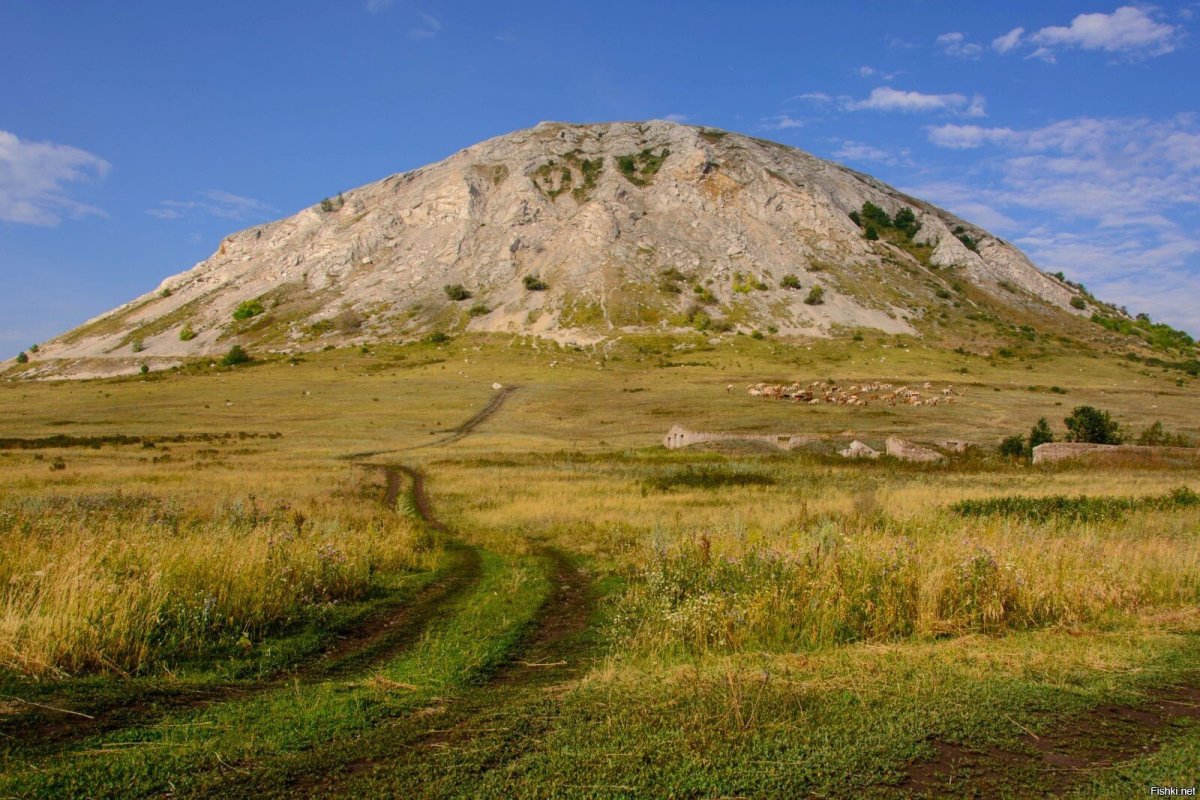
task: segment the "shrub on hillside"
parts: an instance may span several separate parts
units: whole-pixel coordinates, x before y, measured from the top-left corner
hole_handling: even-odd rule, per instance
[[[547,289],[548,285],[537,276],[531,274],[524,276],[523,281],[525,288],[530,291],[542,291]]]
[[[357,312],[348,308],[336,315],[331,321],[334,328],[341,333],[346,334],[352,333],[358,330],[362,325],[364,321],[362,316]]]
[[[1070,301],[1071,307],[1082,310],[1086,308],[1086,303],[1082,297],[1077,296],[1073,296]]]
[[[445,293],[450,300],[458,302],[471,298],[472,293],[460,284],[450,284],[443,287]]]
[[[239,345],[233,345],[222,359],[221,364],[228,367],[249,363],[252,359],[250,355]]]
[[[262,304],[258,299],[242,301],[233,312],[233,319],[241,321],[261,314],[265,310]]]
[[[797,290],[801,288],[801,284],[798,278],[795,274],[788,274],[783,277],[780,282],[780,287],[786,289]]]
[[[189,323],[184,325],[179,334],[179,339],[182,341],[189,341],[196,338],[197,334]]]
[[[804,301],[807,305],[820,305],[824,303],[823,297],[824,293],[822,286],[814,285],[810,290]]]
[[[18,353],[16,357],[16,362],[20,364],[24,364],[28,362],[29,358],[27,354],[23,351]]]

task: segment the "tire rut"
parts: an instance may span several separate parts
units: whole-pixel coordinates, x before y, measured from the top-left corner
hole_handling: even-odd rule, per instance
[[[443,446],[460,440],[468,435],[501,409],[509,396],[521,387],[515,386],[507,386],[497,391],[485,406],[461,424],[453,428],[432,432],[436,433],[444,433],[448,435],[429,442],[402,448],[356,452],[343,457],[348,460],[355,460],[377,456]]]
[[[557,550],[545,549],[540,554],[549,565],[553,586],[527,630],[503,664],[479,677],[479,682],[453,697],[439,700],[358,739],[340,743],[323,756],[312,753],[280,783],[276,772],[268,786],[251,780],[219,787],[235,796],[323,797],[357,792],[377,776],[388,777],[415,771],[414,784],[425,786],[429,770],[437,771],[436,760],[446,748],[468,747],[493,728],[488,721],[495,715],[521,715],[520,737],[502,743],[471,775],[498,769],[521,755],[529,737],[552,730],[558,700],[583,674],[595,653],[594,647],[584,640],[596,597],[588,577]],[[366,786],[368,792],[375,795],[377,787]]]
[[[444,545],[451,562],[434,581],[414,595],[380,607],[325,648],[266,680],[185,688],[180,690],[154,688],[116,704],[89,709],[92,718],[36,713],[30,721],[12,720],[0,729],[5,736],[36,743],[34,748],[24,754],[41,756],[60,751],[85,738],[140,725],[152,725],[171,714],[227,702],[236,702],[296,682],[309,684],[359,673],[393,656],[415,642],[442,610],[480,580],[482,567],[478,549],[450,539]],[[431,529],[444,532],[447,528],[432,515],[421,472],[403,465],[355,464],[360,467],[381,470],[385,474],[384,505],[394,510],[402,489],[402,477],[407,476],[411,482],[411,494],[416,512]]]
[[[1200,720],[1200,686],[1190,685],[1161,689],[1142,705],[1104,705],[1064,721],[1039,736],[1027,731],[1020,739],[1018,748],[989,747],[981,750],[937,740],[931,742],[938,754],[932,759],[911,764],[900,789],[910,797],[942,797],[948,792],[967,797],[997,796],[1013,792],[1056,796],[1065,794],[1100,770],[1160,750],[1173,723],[1185,719]]]

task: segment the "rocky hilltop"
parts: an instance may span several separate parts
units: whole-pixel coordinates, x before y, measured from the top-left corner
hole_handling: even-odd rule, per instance
[[[112,358],[128,366],[227,351],[234,342],[261,351],[300,351],[337,343],[420,337],[436,331],[502,331],[590,342],[636,330],[770,330],[781,335],[829,336],[852,327],[921,335],[948,310],[996,302],[1049,318],[1091,314],[1075,287],[1040,271],[1020,251],[979,227],[857,172],[787,146],[724,131],[657,121],[582,125],[545,123],[468,147],[445,160],[336,195],[286,218],[227,236],[209,259],[163,281],[158,288],[43,345],[37,361],[60,366]]]

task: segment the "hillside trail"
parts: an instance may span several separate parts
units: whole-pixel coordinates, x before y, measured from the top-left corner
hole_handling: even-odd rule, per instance
[[[405,447],[351,453],[339,458],[352,461],[377,456],[426,449],[443,446],[459,441],[469,435],[501,409],[509,397],[518,390],[520,386],[505,386],[498,390],[484,407],[456,427],[430,432],[447,434],[431,441]]]
[[[559,701],[582,676],[598,652],[589,626],[597,597],[588,574],[557,548],[540,547],[533,552],[546,566],[551,587],[532,620],[500,666],[478,676],[474,683],[450,699],[439,699],[403,718],[362,734],[350,742],[333,742],[306,755],[303,765],[292,770],[290,780],[281,785],[273,768],[259,776],[242,774],[226,783],[205,786],[205,791],[218,791],[224,796],[327,796],[364,791],[373,796],[381,791],[375,780],[409,782],[406,791],[428,794],[435,783],[459,781],[454,769],[441,769],[445,754],[453,750],[473,753],[488,752],[485,760],[470,767],[474,776],[503,768],[529,749],[530,737],[547,733],[553,728]],[[456,533],[434,515],[426,490],[422,471],[406,465],[356,462],[359,467],[381,469],[387,478],[385,502],[392,503],[398,498],[402,475],[411,481],[414,510],[430,527],[453,537]],[[497,394],[490,403],[439,444],[460,439],[497,411],[514,386]]]

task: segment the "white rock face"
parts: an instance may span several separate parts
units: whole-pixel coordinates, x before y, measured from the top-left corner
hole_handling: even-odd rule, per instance
[[[270,350],[299,351],[337,342],[418,336],[431,330],[513,331],[588,342],[638,329],[667,330],[688,325],[689,312],[699,299],[712,320],[734,313],[742,328],[776,326],[781,334],[828,335],[839,326],[868,327],[894,333],[917,333],[913,325],[933,303],[931,285],[943,279],[897,247],[867,240],[847,215],[868,200],[890,212],[912,207],[922,225],[917,239],[934,247],[930,261],[1002,298],[1002,281],[1069,313],[1074,290],[1035,268],[1021,252],[981,229],[866,176],[786,146],[731,133],[658,121],[583,125],[549,123],[482,142],[433,165],[383,179],[281,220],[229,235],[210,258],[164,281],[159,288],[42,346],[41,359],[180,357],[222,352],[235,342]],[[238,304],[257,299],[265,311],[251,319],[233,320]],[[471,299],[452,301],[443,287],[461,283]],[[960,226],[979,244],[976,254],[954,234]],[[798,275],[802,290],[784,289],[779,283],[787,275]],[[803,302],[813,286],[823,289],[823,304]],[[525,276],[539,277],[547,289],[527,289]],[[916,279],[893,265],[902,261],[915,267]]]

